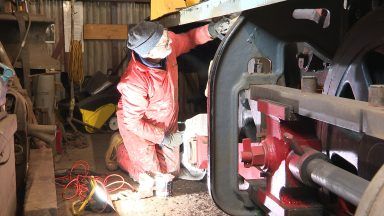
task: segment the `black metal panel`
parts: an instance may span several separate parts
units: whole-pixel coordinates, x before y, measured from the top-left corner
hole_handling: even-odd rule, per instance
[[[209,137],[210,141],[209,154],[210,159],[209,170],[209,183],[211,195],[216,204],[226,212],[232,215],[254,215],[261,212],[257,210],[248,209],[254,205],[250,200],[247,193],[238,191],[238,158],[237,154],[238,142],[238,95],[240,91],[249,88],[249,84],[275,84],[282,73],[281,67],[275,67],[280,69],[271,74],[247,74],[247,62],[253,57],[262,56],[252,40],[252,32],[258,32],[260,37],[264,37],[265,42],[274,40],[272,36],[266,36],[262,30],[258,31],[253,24],[248,22],[241,16],[230,33],[226,36],[218,49],[211,69],[210,80],[209,122],[210,132]],[[283,55],[284,46],[277,41],[271,42],[271,47],[265,47],[266,54],[270,49],[270,54],[278,57],[273,57],[278,62],[279,57]]]
[[[346,12],[343,8],[343,0],[324,0],[320,1],[308,0],[291,0],[289,1],[280,3],[244,12],[243,14],[248,20],[276,37],[280,40],[288,42],[306,42],[311,45],[316,49],[329,58],[333,57],[343,35],[344,28],[346,28],[345,17]],[[323,28],[318,24],[310,20],[300,19],[295,19],[292,14],[295,9],[316,9],[321,8],[327,9],[330,13],[330,26],[327,28]]]
[[[238,132],[237,121],[238,93],[243,87],[241,71],[246,71],[247,60],[249,53],[255,52],[246,40],[250,36],[244,26],[248,26],[243,20],[243,18],[239,18],[232,32],[228,34],[221,44],[216,54],[210,76],[209,127],[209,155],[210,159],[209,168],[209,185],[210,193],[215,203],[225,212],[232,215],[253,215],[257,212],[245,208],[244,203],[252,204],[247,194],[238,190],[237,173],[237,136]],[[244,52],[248,54],[247,56],[243,56]],[[234,56],[239,56],[235,60]],[[225,72],[221,73],[223,69]]]

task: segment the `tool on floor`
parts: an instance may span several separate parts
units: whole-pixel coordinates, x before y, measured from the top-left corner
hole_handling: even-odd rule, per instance
[[[85,161],[79,161],[75,162],[69,170],[61,170],[55,171],[55,179],[56,185],[63,187],[63,191],[62,196],[64,200],[68,200],[77,199],[72,204],[71,210],[74,215],[81,215],[87,210],[95,212],[109,212],[115,210],[110,195],[126,189],[133,191],[137,190],[121,176],[116,174],[107,175],[106,177],[100,174],[90,171],[90,165]]]
[[[89,210],[96,213],[109,212],[115,211],[115,209],[107,189],[101,181],[96,179],[94,176],[91,176],[90,185],[91,190],[87,197],[84,201],[78,200],[72,203],[72,213],[75,215],[82,215],[85,210]]]

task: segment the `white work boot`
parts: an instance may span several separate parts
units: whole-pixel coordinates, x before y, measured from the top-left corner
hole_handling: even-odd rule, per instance
[[[170,174],[166,174],[158,173],[155,176],[155,184],[156,196],[159,197],[167,197],[172,195],[172,182],[174,178],[174,176]]]
[[[139,174],[139,181],[138,194],[141,199],[146,198],[152,197],[154,194],[153,190],[154,188],[155,182],[154,178],[149,175],[145,173],[141,174]]]

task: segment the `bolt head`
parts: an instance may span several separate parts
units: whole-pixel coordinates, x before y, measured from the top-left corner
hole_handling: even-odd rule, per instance
[[[250,152],[244,151],[246,152],[241,152],[241,161],[245,163],[251,163],[252,161],[252,153]]]
[[[265,163],[265,153],[264,149],[262,145],[258,145],[260,146],[253,146],[252,149],[252,165],[255,166],[263,166]]]

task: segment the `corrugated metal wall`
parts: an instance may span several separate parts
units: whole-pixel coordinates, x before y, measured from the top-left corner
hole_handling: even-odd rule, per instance
[[[149,4],[137,3],[125,3],[119,2],[115,3],[105,2],[93,2],[84,2],[84,23],[101,24],[112,24],[112,15],[116,17],[116,23],[113,24],[135,24],[143,20],[150,15],[150,10]],[[107,40],[87,40],[84,45],[85,49],[84,56],[84,70],[86,75],[90,75],[97,71],[101,71],[105,73],[107,69],[115,66],[111,62],[119,63],[126,53],[125,45],[126,41],[116,41],[113,45],[113,41]],[[118,48],[114,51],[117,52],[117,59],[112,60],[112,51],[114,45]],[[127,64],[126,61],[122,67],[120,68],[120,74]],[[116,14],[112,14],[112,10],[116,12]],[[112,8],[115,7],[115,10]]]
[[[136,4],[118,3],[117,6],[117,23],[120,24],[136,24],[142,21],[150,16],[150,4]],[[127,51],[126,45],[126,41],[122,41],[118,42],[118,50],[119,56],[125,55]],[[123,66],[121,70],[120,68],[120,73],[122,73],[127,65],[128,61],[126,61]]]
[[[85,75],[92,75],[94,72],[99,71],[106,72],[108,68],[112,68],[112,42],[107,40],[88,40],[84,42],[84,69]],[[84,10],[84,23],[95,24],[111,24],[111,3],[107,2],[83,2]]]
[[[84,7],[84,24],[135,24],[150,16],[150,5],[146,3],[110,2],[85,1],[83,5]],[[84,75],[91,75],[97,71],[101,71],[106,74],[107,69],[114,67],[113,63],[119,63],[124,56],[126,51],[125,46],[126,41],[96,40],[88,40],[84,42]],[[52,53],[63,33],[63,1],[49,0],[44,0],[42,1],[35,1],[31,2],[30,9],[31,14],[42,14],[55,20],[56,29],[55,30],[55,44],[47,44]],[[121,73],[128,62],[125,62],[119,72]],[[113,15],[117,23],[112,23],[112,19]],[[113,46],[117,48],[113,51],[117,54],[112,53]],[[116,56],[117,59],[112,60],[112,56]],[[60,60],[63,65],[63,59]]]

